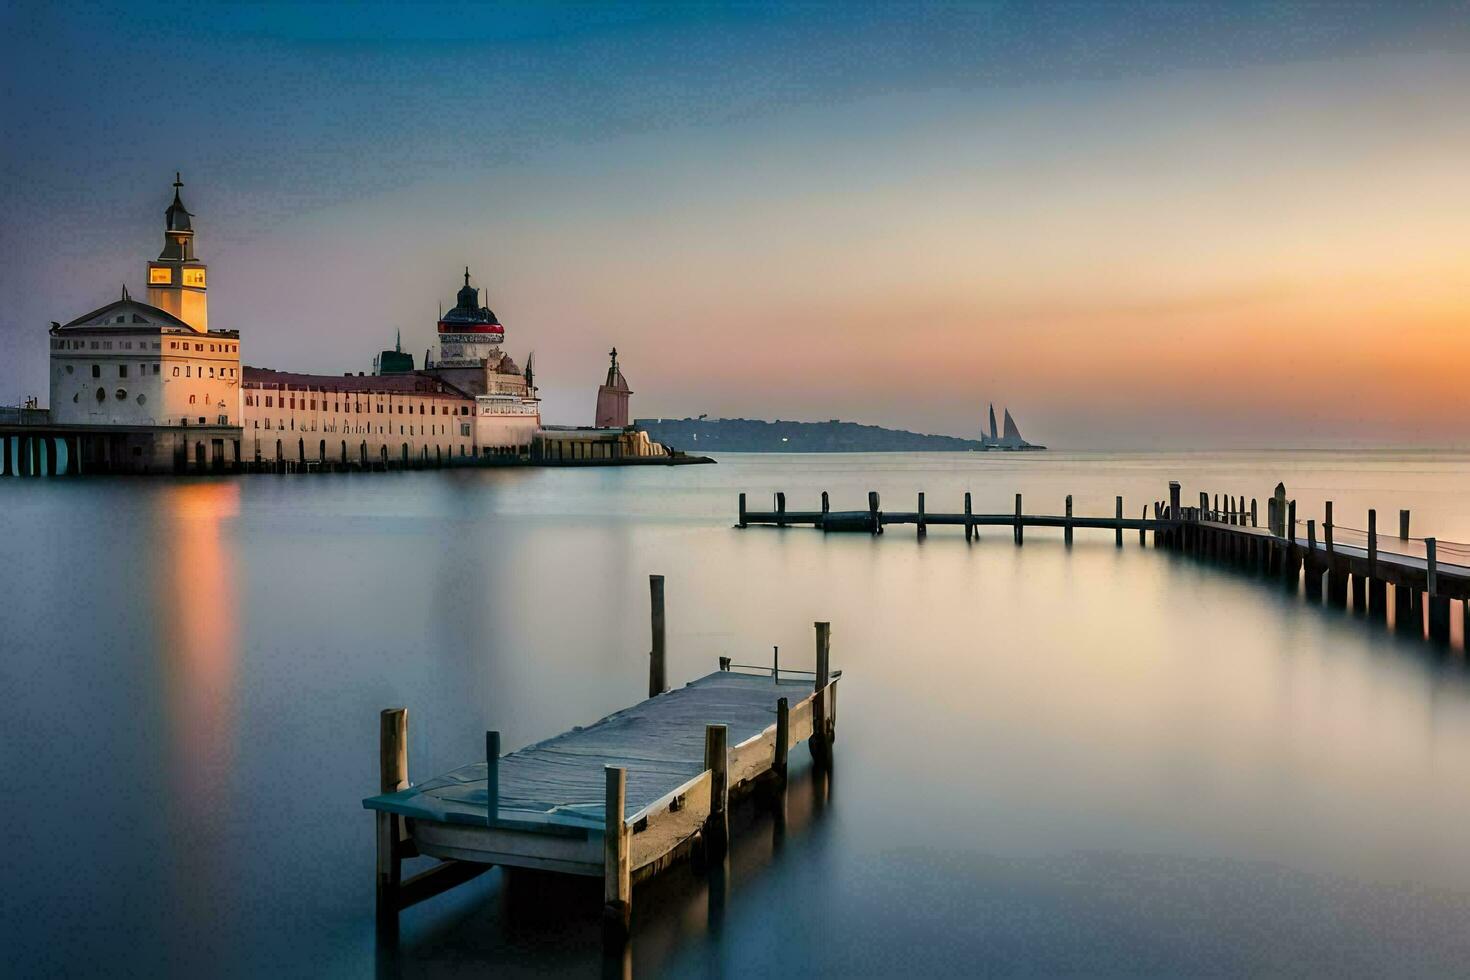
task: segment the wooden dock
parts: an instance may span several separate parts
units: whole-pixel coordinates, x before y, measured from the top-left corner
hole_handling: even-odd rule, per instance
[[[656,690],[647,700],[547,740],[501,755],[499,732],[486,732],[486,758],[416,785],[409,782],[406,746],[407,709],[384,710],[380,741],[381,793],[362,802],[378,814],[378,916],[380,928],[395,929],[399,911],[463,882],[496,865],[604,879],[604,922],[611,937],[627,936],[633,885],[694,851],[710,860],[722,854],[727,842],[729,801],[763,784],[784,793],[789,751],[806,740],[816,765],[829,767],[835,730],[837,673],[829,671],[829,625],[816,623],[816,671],[739,666],[722,657],[719,670],[672,691]],[[655,645],[650,668],[650,685],[662,685],[661,578],[655,576]],[[405,881],[401,861],[419,855],[439,858],[439,863]]]
[[[1449,643],[1455,604],[1465,625],[1470,625],[1470,544],[1409,535],[1410,512],[1400,510],[1398,536],[1379,535],[1375,510],[1368,510],[1364,529],[1334,523],[1333,502],[1327,501],[1322,521],[1298,519],[1296,503],[1279,483],[1265,505],[1266,526],[1260,527],[1258,499],[1226,494],[1200,493],[1199,506],[1182,506],[1180,483],[1170,482],[1167,497],[1143,505],[1139,518],[1125,517],[1123,497],[1116,497],[1113,516],[1074,515],[1071,495],[1066,496],[1063,514],[1025,513],[1019,492],[1010,513],[974,513],[970,493],[965,493],[962,512],[932,513],[921,491],[914,511],[884,511],[877,492],[868,492],[867,510],[834,511],[824,490],[818,511],[789,511],[784,493],[777,492],[770,511],[749,511],[745,493],[740,494],[737,526],[814,527],[827,532],[861,532],[880,534],[893,525],[913,525],[922,539],[930,526],[963,526],[967,542],[978,540],[982,527],[1008,527],[1017,546],[1023,544],[1025,528],[1061,528],[1066,545],[1072,545],[1075,530],[1111,530],[1117,546],[1123,546],[1125,532],[1137,531],[1142,546],[1152,532],[1154,546],[1233,563],[1301,588],[1309,600],[1341,606],[1386,622],[1391,607],[1396,631],[1417,632],[1438,643]]]

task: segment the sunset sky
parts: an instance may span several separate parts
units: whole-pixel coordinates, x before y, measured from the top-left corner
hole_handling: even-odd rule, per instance
[[[1237,4],[553,6],[99,5],[67,9],[13,2],[2,10],[0,404],[46,392],[46,328],[114,299],[122,282],[142,295],[144,262],[157,254],[174,171],[181,169],[210,281],[210,326],[240,329],[246,364],[323,372],[364,371],[397,330],[420,359],[467,263],[503,323],[515,359],[535,349],[547,422],[588,423],[609,345],[621,349],[637,415],[839,419],[974,436],[987,401],[1011,407],[1028,438],[1059,448],[1470,444],[1470,5]]]

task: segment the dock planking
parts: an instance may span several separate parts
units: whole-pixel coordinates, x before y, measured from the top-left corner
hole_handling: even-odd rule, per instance
[[[487,757],[416,785],[407,782],[406,709],[385,710],[380,749],[382,793],[362,801],[378,818],[379,927],[395,928],[399,910],[470,879],[493,864],[604,878],[605,921],[612,936],[626,935],[633,882],[658,872],[697,846],[714,855],[726,847],[728,801],[764,783],[783,791],[789,749],[806,741],[817,766],[829,766],[835,729],[836,683],[840,673],[829,672],[829,624],[817,623],[817,671],[733,667],[722,657],[720,670],[582,726],[502,756],[497,732],[487,733]],[[400,862],[419,855],[439,858],[442,863],[404,882]]]

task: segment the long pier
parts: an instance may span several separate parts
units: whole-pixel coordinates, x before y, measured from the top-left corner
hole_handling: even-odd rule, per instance
[[[708,862],[722,858],[728,843],[730,802],[762,786],[783,799],[790,750],[805,741],[818,768],[830,768],[835,734],[837,673],[829,670],[830,627],[816,622],[816,671],[734,664],[721,657],[718,670],[671,692],[663,689],[662,577],[651,577],[654,637],[648,699],[589,724],[503,755],[500,732],[486,732],[486,757],[419,784],[410,783],[407,756],[407,710],[395,707],[382,711],[380,734],[380,794],[363,800],[377,820],[377,910],[380,931],[395,931],[400,911],[473,878],[495,865],[603,879],[605,931],[610,939],[625,940],[630,926],[632,886],[689,855]],[[406,879],[402,875],[403,860],[417,856],[437,858],[438,863]]]
[[[1365,529],[1334,523],[1333,503],[1328,500],[1322,520],[1298,518],[1296,505],[1280,483],[1266,503],[1266,526],[1261,526],[1257,498],[1201,492],[1198,506],[1182,504],[1180,483],[1170,482],[1167,497],[1143,506],[1139,518],[1125,517],[1123,498],[1117,496],[1114,516],[1075,515],[1069,494],[1062,514],[1026,513],[1019,492],[1010,513],[974,513],[970,493],[965,493],[963,512],[931,512],[921,491],[914,511],[884,511],[878,492],[869,492],[867,510],[832,511],[828,493],[823,490],[819,511],[788,511],[784,492],[777,492],[770,511],[749,511],[746,494],[740,493],[738,526],[813,527],[829,532],[862,532],[880,534],[893,525],[913,525],[922,539],[930,526],[963,526],[967,541],[978,540],[981,527],[1009,527],[1016,545],[1023,545],[1025,528],[1060,528],[1069,546],[1076,530],[1111,530],[1120,548],[1126,532],[1137,531],[1142,546],[1152,532],[1154,545],[1247,568],[1302,589],[1309,600],[1347,608],[1386,622],[1392,609],[1395,630],[1417,631],[1435,642],[1449,643],[1454,606],[1458,603],[1463,624],[1470,625],[1470,544],[1410,536],[1410,511],[1400,511],[1397,537],[1378,533],[1376,510],[1367,511]]]

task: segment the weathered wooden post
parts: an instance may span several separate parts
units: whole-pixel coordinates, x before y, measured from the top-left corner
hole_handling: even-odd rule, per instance
[[[1310,518],[1306,523],[1308,540],[1307,551],[1304,561],[1304,570],[1305,592],[1308,599],[1315,601],[1320,601],[1322,594],[1322,570],[1317,557],[1316,521]]]
[[[972,497],[971,492],[966,491],[964,495],[965,538],[968,543],[973,540],[975,528],[972,522]]]
[[[1257,498],[1251,498],[1250,511],[1251,527],[1258,527],[1257,516],[1258,516],[1257,507]]]
[[[789,756],[789,706],[787,698],[783,697],[777,700],[776,741],[773,768],[784,786],[787,778]]]
[[[1016,545],[1023,545],[1022,509],[1022,493],[1016,493],[1015,499],[1014,541]]]
[[[626,768],[607,765],[605,769],[604,872],[604,912],[603,919],[605,935],[615,941],[626,940],[631,922],[631,883],[629,853],[629,838],[625,821],[626,797]]]
[[[821,511],[824,517],[829,513],[830,508],[829,495],[828,491],[824,490],[821,493]]]
[[[1278,483],[1273,494],[1275,523],[1271,530],[1276,536],[1286,537],[1285,523],[1287,512],[1286,493],[1283,481]]]
[[[487,825],[492,827],[496,825],[498,819],[499,799],[499,780],[498,765],[501,753],[499,731],[486,731],[487,794]]]
[[[651,607],[651,621],[652,641],[649,670],[649,697],[654,697],[667,691],[666,674],[665,618],[664,589],[664,576],[654,574],[649,577]]]
[[[721,656],[718,658],[719,666],[719,670],[724,671],[730,670],[732,658],[728,656]]]
[[[1296,508],[1296,501],[1293,499],[1288,502],[1288,519],[1289,539],[1294,545],[1297,527]]]
[[[878,491],[869,491],[868,496],[868,502],[871,526],[871,533],[876,534],[882,534],[881,516],[879,506],[880,500]]]
[[[1337,561],[1334,542],[1333,502],[1329,500],[1325,502],[1324,541],[1327,566],[1327,597],[1330,604],[1341,608],[1347,606],[1348,574],[1346,567],[1340,567]]]
[[[743,528],[747,528],[747,501],[745,492],[739,493],[739,510],[738,527]]]
[[[1141,511],[1141,523],[1139,527],[1139,539],[1140,547],[1146,546],[1146,537],[1147,529],[1146,525],[1148,513],[1148,508],[1146,504]]]
[[[1123,515],[1123,497],[1120,495],[1115,497],[1115,516],[1117,523],[1115,530],[1115,547],[1120,548],[1123,546],[1123,529],[1122,525]]]
[[[1409,540],[1410,522],[1410,510],[1406,509],[1400,509],[1399,535],[1399,539],[1405,541]]]
[[[779,683],[779,645],[773,645],[773,655],[772,678]]]
[[[711,808],[704,827],[704,836],[708,858],[715,863],[725,854],[728,843],[728,773],[727,726],[710,724],[706,726],[705,754],[704,767],[711,772]]]
[[[1426,537],[1426,600],[1429,638],[1438,643],[1448,643],[1450,638],[1450,603],[1448,597],[1439,593],[1437,562],[1437,539],[1433,537]]]
[[[377,850],[376,871],[376,920],[379,931],[390,931],[397,926],[399,906],[398,896],[401,879],[401,864],[400,819],[397,815],[375,810]],[[407,729],[407,708],[388,708],[380,712],[380,793],[393,793],[408,787]]]
[[[816,640],[816,674],[814,682],[814,698],[812,704],[812,715],[813,733],[808,742],[814,764],[820,768],[827,768],[832,760],[828,726],[828,707],[827,690],[830,679],[830,622],[816,622],[815,626]]]
[[[783,491],[775,493],[776,509],[776,522],[778,527],[786,527],[786,522],[785,516],[786,506],[785,495]]]
[[[1367,582],[1368,596],[1367,607],[1372,618],[1387,620],[1387,593],[1385,581],[1380,577],[1376,566],[1378,549],[1376,519],[1376,509],[1368,509],[1368,559]]]
[[[927,527],[925,519],[925,493],[919,490],[918,497],[917,537],[921,539],[925,537],[927,532]]]
[[[1073,543],[1073,527],[1072,523],[1073,509],[1073,495],[1067,494],[1065,501],[1065,514],[1066,520],[1064,530],[1064,536],[1065,546],[1070,547]]]
[[[1171,545],[1177,549],[1182,545],[1183,528],[1180,522],[1182,518],[1181,503],[1181,484],[1177,481],[1169,481],[1169,498],[1170,516],[1175,525],[1168,534]]]

